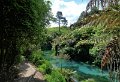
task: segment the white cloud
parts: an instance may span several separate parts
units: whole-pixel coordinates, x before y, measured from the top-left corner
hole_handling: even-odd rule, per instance
[[[64,18],[65,16],[68,21],[68,25],[69,25],[77,21],[78,17],[79,17],[81,12],[85,10],[86,6],[87,3],[77,3],[74,1],[66,2],[63,0],[52,0],[52,5],[53,3],[52,8],[52,12],[55,17],[57,12],[58,11],[62,11]],[[53,24],[50,26],[55,26],[58,24]]]

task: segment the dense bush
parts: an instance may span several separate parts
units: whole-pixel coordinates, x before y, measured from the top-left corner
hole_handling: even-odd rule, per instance
[[[46,74],[48,75],[45,75],[46,80],[49,82],[66,82],[65,77],[57,70],[52,70],[51,74],[50,75]]]
[[[41,49],[42,51],[47,50],[51,50],[52,48],[52,41],[55,36],[51,37],[53,36],[47,35],[46,34],[46,39],[41,45]]]
[[[91,36],[95,33],[94,32],[93,27],[82,27],[84,28],[77,29],[73,31],[72,31],[69,33],[63,36],[60,36],[59,38],[60,42],[59,46],[60,48],[60,52],[64,53],[62,54],[66,54],[70,55],[71,59],[73,59],[82,61],[86,61],[90,60],[87,58],[91,58],[89,55],[89,49],[92,48],[94,43],[93,44],[90,40],[89,42]],[[55,42],[56,44],[56,40],[54,40]]]
[[[65,27],[61,27],[61,32],[59,32],[59,28],[58,27],[55,27],[51,28],[47,28],[46,39],[43,43],[42,41],[41,48],[43,50],[51,50],[54,46],[52,44],[53,40],[58,37],[62,35],[66,34],[71,30],[69,28]]]
[[[59,70],[57,70],[53,69],[53,68],[50,62],[44,59],[44,55],[42,51],[40,50],[36,50],[32,52],[32,53],[28,58],[29,60],[37,66],[37,70],[44,74],[45,78],[48,82],[66,82],[65,79],[65,78]],[[51,55],[53,53],[52,51]]]
[[[41,44],[42,40],[43,42],[45,31],[45,29],[44,29],[48,24],[50,16],[50,1],[40,0],[0,0],[0,11],[3,13],[0,13],[0,24],[1,22],[0,31],[0,36],[1,34],[0,41],[0,81],[2,82],[6,82],[10,81],[14,79],[14,70],[11,70],[11,68],[15,68],[18,62],[17,63],[16,58],[19,56],[17,55],[21,55],[20,50],[21,47],[23,47],[22,45],[28,46],[34,44],[36,45]]]
[[[59,41],[60,52],[62,52],[62,54],[66,54],[70,55],[71,59],[77,60],[78,61],[89,62],[91,65],[91,63],[95,65],[100,66],[101,61],[100,61],[102,56],[104,52],[105,47],[110,40],[114,35],[119,34],[118,30],[117,32],[113,32],[114,29],[115,31],[115,28],[112,28],[111,30],[107,30],[104,23],[99,24],[94,26],[85,26],[81,28],[77,29],[74,30],[69,33],[68,33],[63,36],[63,35],[58,38],[56,38],[54,39],[54,43],[56,43],[58,39]],[[119,28],[116,28],[116,30],[117,29]]]
[[[46,60],[43,60],[43,63],[42,64],[38,66],[38,70],[44,74],[51,74],[52,70],[52,65],[50,64],[51,63]]]
[[[29,60],[37,66],[42,64],[43,62],[43,52],[40,50],[36,50],[32,52],[32,54],[28,57],[28,61]]]

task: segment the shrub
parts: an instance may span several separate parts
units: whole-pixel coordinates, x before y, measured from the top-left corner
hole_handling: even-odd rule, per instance
[[[46,60],[44,60],[43,64],[38,66],[38,70],[42,72],[44,74],[50,74],[52,70],[52,65],[50,64],[51,63]]]
[[[43,59],[42,54],[43,56],[43,52],[39,50],[36,50],[32,52],[32,54],[27,58],[32,62],[36,65],[36,66],[41,65],[43,61],[42,62]]]
[[[66,68],[62,69],[61,73],[64,75],[65,79],[69,82],[71,76],[73,76],[76,72],[70,69],[64,69]]]
[[[25,57],[21,55],[18,55],[16,58],[16,63],[20,63],[24,61],[25,59]]]
[[[65,77],[57,70],[53,70],[50,75],[46,74],[48,75],[45,75],[45,79],[49,82],[66,82],[65,79]]]

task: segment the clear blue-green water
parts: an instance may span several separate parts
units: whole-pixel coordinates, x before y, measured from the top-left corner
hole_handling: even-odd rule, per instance
[[[49,52],[45,52],[44,55],[45,53],[45,57],[49,62],[50,60],[50,63],[54,66],[52,67],[59,68],[60,68],[62,64],[62,68],[68,68],[73,70],[77,72],[78,73],[83,73],[87,75],[99,76],[103,77],[108,78],[108,74],[107,71],[103,71],[103,73],[100,68],[86,64],[85,63],[72,61],[63,59],[53,56],[50,55]]]

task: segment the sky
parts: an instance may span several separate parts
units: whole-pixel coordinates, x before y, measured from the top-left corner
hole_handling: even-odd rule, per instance
[[[80,15],[82,11],[84,11],[86,8],[86,6],[89,0],[50,0],[52,3],[52,12],[55,18],[56,16],[57,11],[61,11],[63,15],[64,18],[65,16],[68,21],[68,27],[71,23],[72,25],[75,21],[76,22]],[[51,23],[51,27],[55,27],[59,25],[55,23]]]

